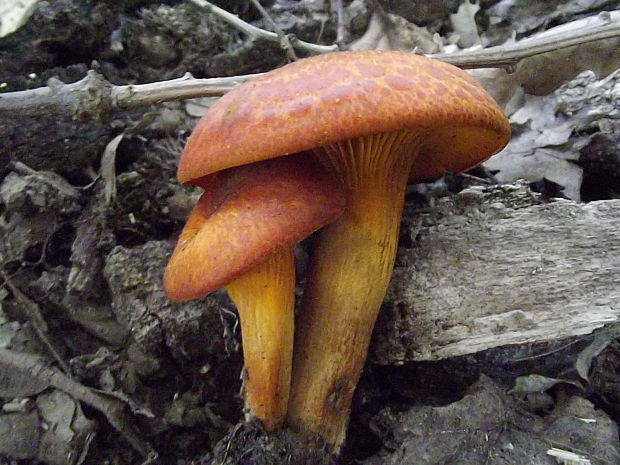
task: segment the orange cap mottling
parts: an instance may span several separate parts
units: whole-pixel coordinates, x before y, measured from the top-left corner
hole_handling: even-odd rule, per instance
[[[508,121],[494,101],[472,77],[454,66],[411,53],[388,51],[357,51],[332,53],[300,60],[244,83],[223,97],[203,116],[188,141],[179,164],[178,179],[184,183],[223,169],[313,148],[345,139],[414,127],[438,129],[428,132],[429,138],[422,148],[420,168],[413,167],[411,179],[425,179],[440,175],[444,171],[461,171],[482,161],[498,151],[506,144],[510,133]],[[460,128],[465,128],[464,135],[482,140],[455,144],[454,140],[461,136]]]
[[[313,158],[302,153],[296,155],[234,168],[197,180],[196,184],[204,188],[204,192],[191,212],[166,269],[164,277],[164,288],[169,298],[177,301],[200,297],[225,285],[262,260],[278,248],[291,246],[334,219],[344,210],[345,202],[344,192],[341,187]]]

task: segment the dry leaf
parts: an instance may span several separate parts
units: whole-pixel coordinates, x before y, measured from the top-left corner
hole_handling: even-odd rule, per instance
[[[590,370],[593,359],[601,353],[611,342],[620,337],[620,325],[615,325],[597,332],[592,343],[586,348],[580,352],[574,364],[575,368],[582,379],[589,381],[588,374]]]
[[[456,13],[449,16],[455,33],[459,35],[458,44],[461,47],[466,48],[481,44],[481,42],[475,19],[475,15],[480,9],[478,2],[470,3],[469,0],[465,0],[459,7]]]
[[[0,0],[0,37],[3,37],[15,31],[25,24],[30,17],[36,7],[39,0]]]
[[[100,173],[105,183],[104,197],[106,204],[110,204],[115,199],[116,193],[116,172],[115,167],[116,153],[119,145],[125,134],[120,134],[112,139],[107,145],[104,151],[101,161]]]
[[[520,376],[516,378],[514,387],[508,392],[511,394],[524,394],[540,392],[544,392],[557,384],[564,383],[573,385],[583,390],[583,386],[575,381],[546,377],[541,375],[533,374],[532,375]]]

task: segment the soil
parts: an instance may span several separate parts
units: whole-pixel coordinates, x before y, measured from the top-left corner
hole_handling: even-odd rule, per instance
[[[73,114],[0,114],[0,203],[1,225],[0,347],[42,356],[46,366],[58,367],[63,360],[72,379],[122,403],[131,429],[157,454],[141,456],[104,412],[81,399],[61,393],[0,360],[0,464],[18,463],[213,464],[555,464],[549,448],[565,449],[586,457],[594,464],[620,464],[620,443],[616,424],[620,421],[620,339],[613,336],[592,362],[588,383],[581,381],[574,368],[575,359],[594,339],[590,336],[526,347],[504,347],[446,360],[388,365],[368,363],[356,392],[347,440],[339,458],[329,456],[319,443],[286,430],[268,436],[256,422],[245,422],[241,394],[241,344],[236,311],[223,290],[189,303],[172,303],[164,296],[161,284],[163,269],[198,191],[177,184],[174,176],[179,154],[197,118],[188,115],[184,103],[167,103],[156,107],[115,113],[104,120],[76,121]],[[42,0],[25,26],[0,41],[0,81],[3,93],[46,86],[52,78],[68,83],[81,79],[89,69],[97,69],[112,84],[143,83],[174,78],[189,72],[196,77],[229,76],[266,71],[286,63],[286,53],[276,44],[253,40],[184,1],[111,0]],[[337,32],[328,8],[319,2],[262,1],[281,28],[305,41],[332,44]],[[582,153],[584,201],[612,198],[620,192],[616,134],[607,134]],[[380,2],[385,9],[443,34],[450,30],[449,14],[455,12],[459,2]],[[451,196],[469,184],[471,177],[451,176],[438,188],[412,190],[408,196],[405,221],[413,224],[415,211],[427,208],[443,196]],[[371,10],[358,0],[348,2],[347,41],[361,37],[368,24]],[[118,134],[124,134],[114,158],[116,192],[111,199],[101,174],[106,146]],[[213,2],[261,28],[269,28],[247,0]],[[562,381],[546,389],[514,390],[516,377],[535,374]],[[559,193],[553,184],[531,186],[549,197]],[[480,169],[474,173],[487,184],[493,178]],[[412,238],[402,236],[400,247],[413,248]],[[487,32],[499,41],[500,28]],[[300,258],[307,254],[307,243],[298,250]],[[598,2],[597,8],[609,7],[609,2]]]

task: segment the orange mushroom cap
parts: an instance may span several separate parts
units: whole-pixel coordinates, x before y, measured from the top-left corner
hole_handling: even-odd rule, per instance
[[[230,169],[194,180],[194,184],[204,187],[204,192],[192,211],[180,236],[176,247],[165,271],[164,286],[167,295],[171,300],[180,301],[203,296],[227,284],[261,261],[278,248],[294,245],[341,213],[345,202],[342,189],[335,181],[317,162],[303,153],[293,156],[276,159]]]
[[[454,66],[421,56],[403,52],[355,51],[322,55],[295,62],[247,82],[222,97],[199,122],[185,148],[178,168],[178,180],[184,183],[223,169],[301,151],[347,139],[408,128],[429,129],[411,173],[410,180],[428,180],[442,175],[445,171],[460,172],[478,164],[501,149],[507,142],[510,131],[508,122],[495,102],[471,76]]]

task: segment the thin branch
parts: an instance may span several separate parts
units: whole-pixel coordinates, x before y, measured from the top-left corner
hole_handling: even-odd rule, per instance
[[[497,67],[504,68],[512,68],[522,59],[596,41],[620,37],[620,11],[615,12],[605,12],[587,19],[594,23],[580,27],[575,24],[584,22],[580,20],[562,25],[530,38],[523,39],[517,42],[474,51],[465,51],[449,54],[444,53],[428,55],[433,58],[446,62],[465,69]]]
[[[29,90],[0,94],[0,117],[10,117],[17,111],[23,116],[60,113],[73,114],[77,119],[84,120],[99,117],[111,112],[157,104],[168,101],[214,96],[221,96],[243,82],[259,75],[258,74],[223,78],[195,79],[189,73],[180,78],[147,84],[115,86],[104,79],[102,75],[91,69],[84,78],[74,83],[66,84],[52,78],[46,87]]]
[[[65,84],[57,80],[51,80],[46,87],[36,89],[0,94],[0,118],[9,118],[18,111],[22,116],[60,113],[71,114],[80,119],[99,117],[112,112],[175,100],[211,96],[221,96],[239,84],[260,75],[256,74],[223,78],[195,79],[189,74],[173,80],[136,85],[115,86],[108,82],[99,74],[91,70],[86,77],[76,83]],[[557,27],[537,36],[512,43],[477,51],[467,51],[448,54],[436,54],[428,56],[463,68],[514,67],[520,60],[544,53],[595,41],[620,37],[620,12],[609,12],[588,18],[585,26],[582,20]]]
[[[97,392],[73,380],[55,368],[46,366],[38,356],[0,348],[0,364],[30,376],[48,385],[60,390],[100,411],[110,423],[130,444],[141,456],[145,457],[154,453],[152,447],[139,436],[125,410],[125,405],[117,399]]]
[[[288,37],[284,32],[271,17],[268,13],[263,7],[258,0],[250,0],[253,5],[259,12],[263,17],[271,26],[277,34],[282,48],[286,50],[289,61],[295,61],[299,58],[296,55],[294,48],[290,41]]]
[[[230,13],[224,9],[220,8],[205,0],[188,0],[192,3],[218,17],[232,26],[253,38],[259,38],[274,42],[281,42],[280,36],[276,33],[258,28],[242,20],[235,15]],[[320,45],[307,42],[297,39],[288,42],[293,47],[313,53],[320,54],[332,52],[339,48],[335,45]]]

